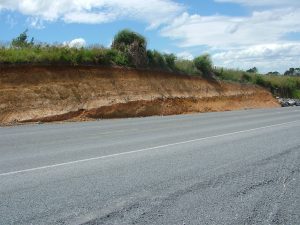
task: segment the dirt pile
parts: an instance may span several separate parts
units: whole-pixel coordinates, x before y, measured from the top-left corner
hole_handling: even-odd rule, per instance
[[[250,108],[256,108],[279,107],[278,103],[269,92],[259,87],[251,85],[208,81],[200,78],[160,72],[154,72],[120,68],[86,67],[48,66],[28,66],[6,67],[1,66],[0,71],[0,124],[17,122],[36,121],[82,120],[93,118],[113,118],[158,115],[166,115],[199,112],[232,110]]]

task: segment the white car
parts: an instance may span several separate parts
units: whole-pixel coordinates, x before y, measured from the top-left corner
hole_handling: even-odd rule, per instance
[[[289,98],[288,103],[290,106],[294,106],[296,103],[296,101],[292,99],[290,99]]]

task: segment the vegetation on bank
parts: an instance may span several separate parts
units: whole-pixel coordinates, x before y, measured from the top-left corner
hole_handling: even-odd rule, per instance
[[[70,47],[67,45],[54,45],[35,43],[33,38],[29,39],[27,34],[27,30],[22,33],[16,38],[12,40],[9,46],[4,46],[0,47],[0,64],[28,64],[79,65],[107,65],[114,66],[114,65],[144,69],[159,70],[206,77],[237,82],[256,84],[269,89],[275,95],[286,97],[300,98],[300,68],[291,68],[284,73],[285,76],[280,75],[277,71],[269,73],[265,75],[260,75],[256,67],[254,67],[246,71],[218,68],[214,67],[210,56],[206,54],[197,57],[193,60],[189,60],[177,58],[174,54],[169,54],[147,49],[147,42],[146,38],[139,34],[129,30],[125,29],[115,35],[111,48],[105,48],[100,46],[80,47]]]
[[[195,75],[202,75],[202,70],[194,65],[193,61],[179,59],[173,54],[162,53],[155,50],[151,50],[147,49],[147,40],[141,35],[129,30],[123,30],[115,35],[111,48],[106,48],[101,46],[77,47],[70,47],[64,44],[54,45],[35,43],[33,38],[29,40],[27,30],[11,41],[10,46],[4,46],[0,47],[0,64],[34,64],[39,65],[43,64],[68,65],[114,65],[137,68],[167,71]]]
[[[250,83],[258,85],[268,89],[275,95],[277,96],[291,98],[296,98],[300,99],[300,76],[291,76],[275,75],[269,73],[265,75],[260,74],[251,72],[246,72],[241,70],[237,70],[220,68],[215,68],[214,72],[220,79],[243,83]]]

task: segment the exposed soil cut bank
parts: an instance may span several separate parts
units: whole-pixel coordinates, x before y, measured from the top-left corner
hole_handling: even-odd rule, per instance
[[[140,71],[131,69],[117,68],[89,67],[46,66],[29,66],[7,67],[0,66],[0,124],[28,121],[44,121],[81,120],[97,118],[115,118],[141,116],[162,115],[181,114],[185,113],[232,110],[251,108],[258,108],[279,107],[278,103],[267,90],[253,85],[208,81],[200,78],[160,72]]]

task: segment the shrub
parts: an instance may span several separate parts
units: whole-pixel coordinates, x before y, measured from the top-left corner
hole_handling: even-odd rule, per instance
[[[124,53],[120,51],[112,49],[108,53],[110,61],[116,64],[116,65],[125,66],[130,66],[130,64],[128,56]]]
[[[159,52],[155,50],[148,50],[147,53],[148,60],[149,66],[158,69],[166,69],[167,65],[166,61],[165,60],[164,55]]]
[[[91,56],[92,61],[89,62],[91,63],[103,65],[109,65],[113,63],[115,58],[116,53],[115,52],[114,50],[107,49],[103,48],[93,47],[94,48],[87,50],[91,52],[92,52]]]
[[[200,75],[200,73],[198,69],[196,67],[193,61],[189,60],[181,59],[177,59],[175,62],[175,66],[177,71],[187,74],[192,75]]]
[[[127,29],[126,29],[119,31],[115,36],[111,47],[119,50],[125,52],[127,47],[131,45],[131,44],[135,42],[139,43],[140,46],[146,49],[147,47],[147,43],[145,38],[141,35],[137,33]]]
[[[167,66],[170,70],[174,70],[175,68],[175,64],[176,56],[173,54],[165,54],[162,56],[164,56],[166,64],[167,64]]]
[[[203,55],[198,57],[194,59],[194,63],[197,69],[201,71],[204,75],[210,75],[211,72],[213,68],[212,59],[211,61],[210,55],[206,54]]]
[[[146,50],[147,52],[147,43],[145,38],[141,35],[135,32],[126,29],[117,33],[114,38],[112,45],[112,48],[120,51],[127,55],[130,62],[133,66],[138,67],[145,67],[148,63]]]
[[[251,82],[252,80],[251,74],[250,76],[249,74],[245,72],[243,73],[242,74],[241,81],[244,82]]]
[[[260,86],[267,88],[271,91],[274,92],[274,86],[270,80],[266,80],[264,76],[263,78],[263,75],[256,75],[254,81],[254,83]]]

